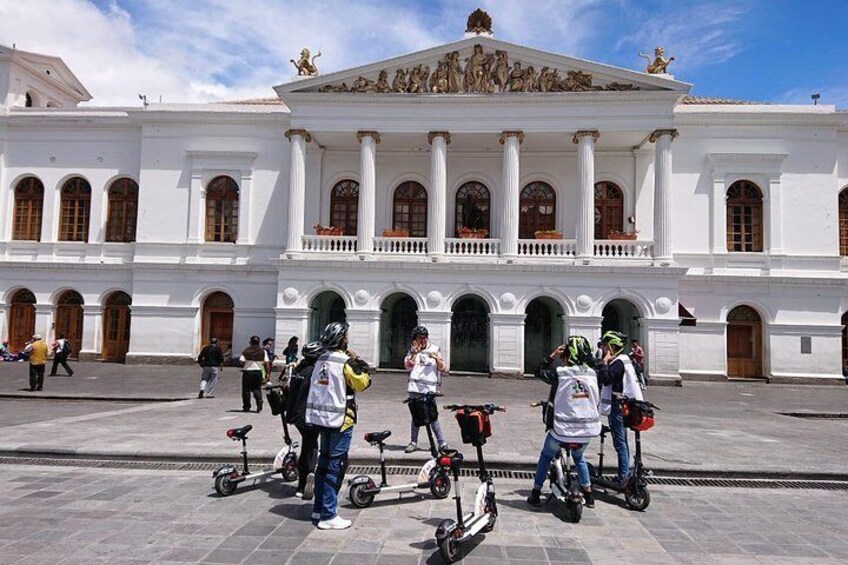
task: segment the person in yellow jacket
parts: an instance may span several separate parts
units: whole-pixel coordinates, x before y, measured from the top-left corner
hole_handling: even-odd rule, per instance
[[[367,363],[348,349],[348,323],[333,322],[327,325],[319,338],[327,351],[316,360],[310,380],[310,387],[306,405],[305,421],[320,431],[320,454],[316,471],[312,518],[321,530],[336,530],[349,528],[352,522],[337,515],[338,492],[342,485],[348,462],[348,454],[357,417],[356,393],[366,390],[371,384]]]
[[[31,340],[25,347],[24,352],[28,354],[30,366],[29,375],[30,391],[42,391],[46,365],[49,352],[47,344],[43,341],[40,334],[34,334]]]

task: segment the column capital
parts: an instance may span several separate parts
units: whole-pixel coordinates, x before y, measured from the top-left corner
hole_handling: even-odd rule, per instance
[[[506,139],[510,137],[517,137],[519,144],[523,143],[524,137],[524,132],[520,130],[506,130],[501,133],[499,138],[499,142],[501,145],[505,144]]]
[[[304,140],[308,143],[312,141],[312,137],[308,130],[304,129],[290,129],[285,132],[285,136],[288,140],[294,135],[298,135],[304,138]]]
[[[363,138],[368,137],[372,137],[377,145],[381,142],[381,138],[379,132],[371,130],[359,130],[356,134],[357,140],[361,142]]]
[[[443,137],[448,146],[451,142],[451,137],[449,132],[445,131],[430,131],[427,137],[428,143],[432,145],[434,138],[439,137]]]
[[[599,130],[579,130],[573,134],[572,141],[574,144],[578,144],[581,138],[592,136],[593,140],[597,140],[600,136]]]
[[[652,143],[656,142],[660,137],[666,135],[670,135],[672,139],[676,138],[679,134],[676,129],[659,129],[652,132],[648,140]]]

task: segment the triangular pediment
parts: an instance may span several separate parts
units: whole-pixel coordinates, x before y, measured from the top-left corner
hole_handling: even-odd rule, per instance
[[[555,93],[621,91],[658,91],[687,93],[692,85],[661,75],[653,75],[512,44],[481,35],[410,54],[350,69],[327,74],[298,78],[274,88],[283,99],[287,94],[332,93],[399,95],[422,95],[455,94],[486,95],[529,93]]]

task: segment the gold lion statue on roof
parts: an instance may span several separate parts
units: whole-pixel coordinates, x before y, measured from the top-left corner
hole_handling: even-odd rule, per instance
[[[318,69],[315,64],[315,60],[322,55],[320,51],[310,59],[310,50],[307,48],[303,48],[300,54],[300,57],[298,61],[291,59],[290,60],[298,70],[298,76],[313,76],[318,74]]]
[[[648,62],[646,69],[647,74],[664,74],[668,73],[667,67],[676,59],[673,56],[667,59],[664,56],[664,49],[661,47],[656,47],[654,51],[654,59],[652,61],[649,55],[639,52],[639,56],[646,59]]]

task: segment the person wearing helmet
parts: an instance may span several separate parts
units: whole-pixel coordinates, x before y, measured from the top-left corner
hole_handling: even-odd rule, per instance
[[[298,483],[295,496],[310,501],[313,497],[315,476],[314,472],[318,456],[318,430],[306,423],[305,415],[311,377],[316,361],[325,351],[324,347],[318,340],[305,344],[301,351],[303,358],[293,369],[288,381],[288,391],[285,397],[286,402],[285,409],[282,415],[287,423],[295,426],[301,435],[300,452],[298,458]]]
[[[551,463],[563,443],[582,444],[580,448],[571,450],[577,473],[578,481],[583,491],[586,507],[593,508],[594,504],[588,467],[583,451],[592,438],[600,435],[601,427],[599,406],[600,396],[597,375],[591,367],[593,356],[590,343],[584,336],[571,336],[540,363],[535,372],[536,376],[551,386],[545,419],[548,430],[538,461],[532,491],[526,502],[535,507],[541,506],[540,494]],[[561,366],[553,367],[556,359],[561,361]]]
[[[342,485],[348,461],[348,454],[357,414],[355,394],[368,388],[371,382],[368,372],[368,364],[348,348],[348,324],[343,322],[332,322],[321,332],[320,341],[326,350],[316,361],[311,375],[305,415],[306,424],[318,427],[320,450],[315,479],[315,495],[312,517],[320,530],[337,530],[350,528],[352,522],[337,515],[337,504],[338,492]]]
[[[429,393],[434,394],[440,391],[441,383],[441,374],[446,369],[446,364],[439,351],[439,347],[429,342],[429,333],[426,327],[418,326],[411,331],[411,345],[404,360],[404,366],[409,373],[408,392],[409,398],[419,398]],[[450,448],[445,440],[439,420],[432,421],[431,427],[441,450],[446,450]],[[417,448],[419,429],[412,421],[411,426],[410,442],[405,449],[405,453],[413,453]]]
[[[602,337],[604,352],[603,363],[599,364],[597,368],[602,374],[602,378],[605,384],[601,392],[601,412],[608,417],[614,447],[617,454],[618,464],[618,470],[616,480],[620,483],[626,482],[629,474],[629,459],[630,455],[626,428],[624,424],[623,416],[619,402],[613,402],[614,392],[638,400],[644,400],[636,372],[626,351],[627,336],[621,333],[613,331],[607,331]]]

